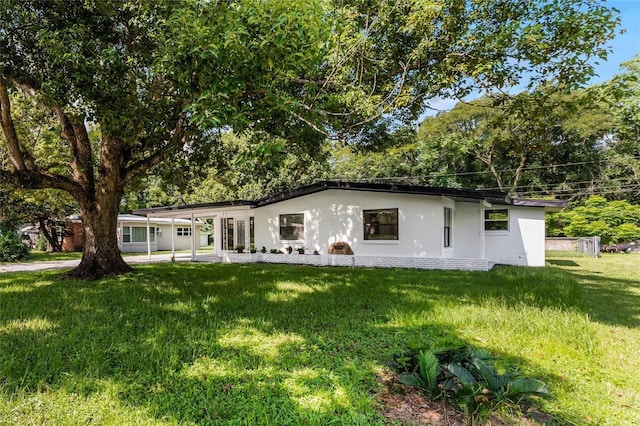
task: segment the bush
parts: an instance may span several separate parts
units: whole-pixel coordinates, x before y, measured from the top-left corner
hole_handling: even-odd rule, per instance
[[[28,259],[30,254],[29,248],[23,243],[19,235],[11,231],[0,233],[0,262],[16,262]]]
[[[511,372],[499,375],[491,361],[495,359],[485,352],[468,346],[459,346],[436,349],[421,348],[409,350],[395,356],[392,365],[400,374],[399,381],[404,384],[421,388],[429,393],[433,399],[441,398],[463,410],[471,419],[478,420],[486,419],[497,410],[504,409],[514,411],[519,408],[519,403],[531,396],[546,398],[550,396],[547,385],[539,380],[523,377]]]

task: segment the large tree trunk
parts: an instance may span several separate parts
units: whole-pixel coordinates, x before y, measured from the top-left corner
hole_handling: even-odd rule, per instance
[[[100,153],[101,161],[98,184],[92,192],[93,185],[86,185],[91,190],[75,195],[80,206],[84,235],[83,255],[80,264],[68,273],[68,277],[95,280],[107,276],[118,275],[134,271],[124,260],[118,247],[117,222],[120,202],[124,189],[123,173],[124,163],[123,145],[120,141],[103,135]]]
[[[117,231],[117,219],[119,204],[115,203],[106,205],[102,203],[88,208],[81,208],[81,212],[84,235],[83,255],[80,264],[65,275],[69,277],[90,280],[95,280],[107,276],[132,272],[133,268],[124,261],[118,248]]]

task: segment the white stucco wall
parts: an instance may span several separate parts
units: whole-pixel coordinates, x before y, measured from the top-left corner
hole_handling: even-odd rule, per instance
[[[455,249],[458,244],[463,245],[465,238],[461,235],[455,236],[455,247],[445,255],[443,245],[443,234],[444,220],[443,203],[454,208],[457,203],[439,196],[432,196],[336,190],[329,190],[259,208],[254,211],[256,223],[256,246],[260,247],[284,249],[289,246],[296,247],[304,246],[309,252],[316,250],[323,254],[327,253],[330,245],[335,242],[348,242],[356,256],[438,257],[456,257]],[[363,210],[398,208],[398,229],[399,239],[395,241],[364,241]],[[294,241],[280,241],[279,236],[279,214],[304,213],[305,219],[304,240]],[[479,226],[478,219],[475,226]]]
[[[474,202],[456,202],[454,211],[453,232],[453,246],[455,250],[455,256],[459,257],[476,258],[481,258],[481,231],[483,226],[481,212],[481,202],[476,201]]]
[[[304,246],[309,254],[315,250],[326,255],[331,244],[340,241],[349,243],[356,256],[378,256],[420,258],[455,258],[482,259],[484,241],[484,258],[494,263],[535,266],[544,266],[544,208],[509,207],[509,231],[484,231],[483,206],[481,201],[464,202],[452,200],[446,197],[357,191],[328,190],[254,209],[256,246],[259,250],[263,246],[268,250],[275,248],[284,250],[289,246],[295,248]],[[398,208],[398,241],[364,241],[363,210]],[[279,237],[279,214],[303,213],[305,217],[304,239],[295,241],[281,241]],[[443,248],[444,206],[453,208],[452,248]]]
[[[161,229],[161,235],[157,236],[157,244],[158,250],[171,250],[172,248],[171,241],[172,229],[171,225],[160,224],[155,226]],[[173,232],[174,234],[174,238],[175,250],[190,250],[192,237],[190,236],[177,236],[177,228],[190,228],[190,224],[179,223],[181,224],[175,224]],[[194,229],[196,240],[197,249],[200,247],[200,225],[195,225]]]
[[[509,211],[509,231],[489,231],[485,233],[487,259],[495,263],[532,266],[545,266],[545,231],[544,208],[516,207],[510,206]]]

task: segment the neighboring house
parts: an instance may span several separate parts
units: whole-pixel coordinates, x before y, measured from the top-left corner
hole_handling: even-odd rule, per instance
[[[194,221],[192,229],[192,220],[164,218],[150,218],[128,214],[119,214],[118,219],[118,246],[122,252],[141,252],[165,250],[181,250],[192,249],[192,243],[198,248],[206,244],[206,236],[202,242],[201,229],[202,222]],[[72,215],[69,219],[63,243],[63,251],[77,251],[82,249],[83,243],[83,233],[80,215]],[[146,242],[148,235],[150,244]],[[149,226],[147,230],[147,220]]]
[[[401,185],[340,182],[321,182],[255,201],[234,201],[174,207],[164,207],[137,210],[136,213],[168,218],[214,218],[214,242],[216,254],[227,262],[261,261],[265,262],[394,267],[410,267],[428,269],[455,269],[488,270],[495,264],[541,266],[545,265],[545,209],[560,209],[566,204],[560,201],[516,199],[500,192]],[[305,257],[297,254],[281,255],[274,254],[236,255],[233,249],[238,246],[283,250],[305,248]],[[354,255],[329,254],[331,247],[337,243],[347,243]]]

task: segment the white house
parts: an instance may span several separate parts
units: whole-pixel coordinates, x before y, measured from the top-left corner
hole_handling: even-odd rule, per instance
[[[149,217],[127,214],[119,214],[117,222],[118,246],[121,252],[147,252],[163,250],[179,250],[196,249],[207,244],[207,236],[201,232],[202,222],[188,219],[172,218],[163,217],[159,218]],[[83,230],[80,216],[76,214],[69,217],[65,230],[66,235],[63,241],[63,251],[77,251],[82,249],[83,243]]]
[[[234,201],[185,206],[144,209],[135,212],[159,218],[214,218],[214,241],[216,257],[225,262],[263,262],[392,267],[408,267],[428,269],[455,269],[488,270],[495,264],[541,266],[545,265],[545,210],[562,208],[566,203],[560,201],[516,199],[501,192],[400,185],[341,182],[321,182],[255,201]],[[354,254],[330,254],[332,244],[347,243]],[[236,246],[256,248],[257,254],[237,254]],[[270,254],[272,248],[287,252],[291,246],[293,254]],[[297,254],[297,248],[305,248],[305,255]]]
[[[118,219],[118,246],[122,252],[140,252],[170,250],[184,250],[201,247],[206,244],[206,235],[201,235],[201,221],[194,221],[192,228],[192,221],[186,219],[146,217],[128,214],[119,214]],[[149,238],[149,245],[147,241],[147,234]],[[149,226],[147,230],[147,221]]]

